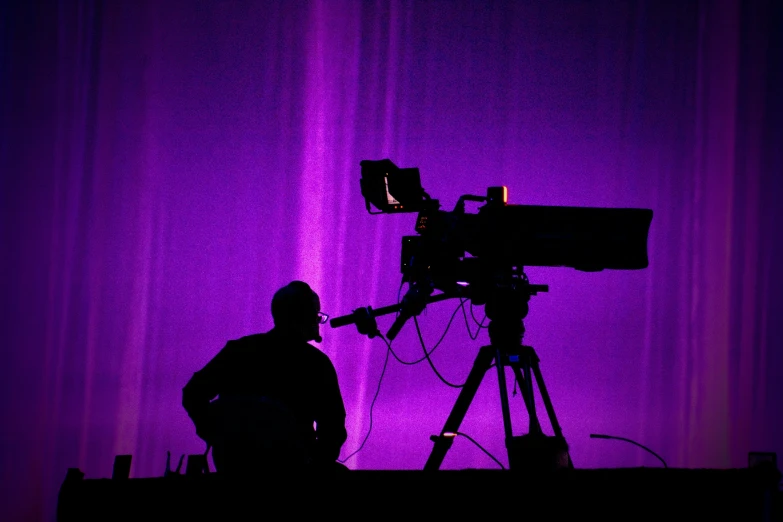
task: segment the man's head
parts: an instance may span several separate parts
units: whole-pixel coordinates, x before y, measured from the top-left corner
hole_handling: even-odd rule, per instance
[[[287,336],[306,342],[313,340],[318,342],[322,340],[319,330],[321,322],[319,297],[308,284],[301,281],[294,281],[276,291],[272,300],[272,314],[276,330]]]

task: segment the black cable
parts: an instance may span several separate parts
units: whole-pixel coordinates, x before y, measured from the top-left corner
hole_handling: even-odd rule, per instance
[[[389,348],[397,361],[404,365],[413,365],[421,363],[425,360],[438,348],[440,344],[443,340],[451,325],[457,312],[460,310],[460,306],[458,305],[451,317],[443,333],[438,341],[432,349],[428,353],[425,349],[425,355],[418,359],[414,361],[404,361],[391,349],[391,345],[389,343]],[[419,335],[419,336],[421,340],[421,335]]]
[[[404,365],[412,365],[417,364],[425,360],[425,356],[415,361],[406,361],[400,358],[396,353],[391,347],[391,343],[389,343],[389,350],[396,360],[400,363]]]
[[[428,353],[421,333],[417,319],[414,315],[414,321],[416,329],[420,342],[425,354],[425,357],[433,371],[442,382],[447,385],[454,388],[460,388],[464,387],[464,384],[456,384],[452,383],[443,377],[438,371],[431,359],[430,355],[445,337],[445,332],[434,348]],[[459,306],[452,316],[452,320],[459,308]],[[448,324],[451,325],[451,319]],[[448,332],[448,325],[446,330]]]
[[[362,449],[369,437],[373,426],[373,409],[380,391],[381,385],[389,360],[389,354],[391,351],[391,344],[381,334],[379,337],[386,343],[387,347],[386,357],[384,363],[375,394],[371,403],[369,414],[369,423],[368,430],[362,442],[356,450],[342,460],[338,459],[338,462],[344,463],[357,454]]]
[[[482,328],[486,328],[483,326],[483,322],[486,318],[486,314],[484,318],[480,323],[476,321],[475,317],[473,313],[472,302],[471,303],[470,308],[473,319],[478,325],[477,331],[475,337],[471,332],[467,315],[464,305],[464,301],[461,301],[461,306],[466,325],[467,331],[468,329],[468,334],[471,340],[476,340],[478,337]]]
[[[472,334],[467,316],[467,313],[464,306],[464,303],[461,302],[461,307],[465,321],[467,331],[470,338],[470,339],[475,341],[478,337],[480,333],[480,328],[477,329],[475,336]]]
[[[479,327],[480,328],[486,328],[488,327],[483,325],[484,322],[487,318],[486,314],[480,323],[475,317],[473,309],[473,305],[472,300],[470,306],[471,315],[474,321]]]
[[[368,439],[372,429],[373,421],[372,414],[374,406],[380,390],[381,385],[388,363],[390,352],[397,361],[404,365],[410,365],[417,364],[425,360],[429,360],[429,355],[437,349],[444,338],[450,327],[457,312],[464,307],[465,300],[460,300],[460,305],[456,308],[447,324],[446,328],[438,341],[435,345],[428,353],[425,347],[425,355],[421,358],[415,361],[410,362],[402,360],[394,351],[391,346],[391,342],[386,339],[383,335],[378,335],[384,342],[387,347],[386,357],[376,391],[370,407],[368,431],[359,447],[353,452],[343,459],[338,461],[343,464],[358,453],[363,447]],[[464,385],[455,385],[445,380],[437,371],[431,361],[430,364],[437,375],[447,384],[453,387],[463,387]],[[423,348],[424,344],[416,318],[414,316],[414,321]],[[399,288],[401,292],[402,284]],[[398,292],[398,301],[399,299],[399,290]]]
[[[403,285],[404,287],[405,282],[404,278],[403,278],[398,289],[397,302],[398,306],[401,302],[401,292]],[[400,311],[399,309],[395,314],[395,319],[400,316],[399,315]]]
[[[400,364],[407,365],[414,365],[419,363],[425,360],[427,356],[421,357],[421,358],[414,361],[406,361],[400,358],[392,348],[390,347],[389,349],[394,357]],[[388,345],[391,346],[391,343]]]
[[[468,439],[500,466],[501,469],[506,469],[504,465],[495,457],[487,450],[483,447],[476,441],[473,438],[466,434],[458,431],[456,435],[462,436]]]
[[[641,444],[630,439],[615,436],[600,434],[590,434],[590,438],[613,439],[628,442],[641,448],[650,453],[660,460],[663,464],[666,469],[668,466],[663,458],[649,448]]]

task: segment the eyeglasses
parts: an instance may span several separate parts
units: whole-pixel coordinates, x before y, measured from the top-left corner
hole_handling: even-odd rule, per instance
[[[320,324],[325,324],[328,320],[329,319],[329,315],[325,313],[321,312],[317,312],[318,319]]]

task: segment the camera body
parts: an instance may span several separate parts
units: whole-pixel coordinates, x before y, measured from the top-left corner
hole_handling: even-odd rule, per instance
[[[368,211],[374,213],[418,212],[415,231],[418,235],[402,237],[401,268],[404,281],[412,284],[426,280],[434,287],[446,292],[458,285],[479,285],[498,276],[522,270],[526,266],[568,267],[589,272],[607,269],[628,270],[642,269],[648,267],[647,242],[653,211],[649,209],[522,205],[508,205],[506,187],[489,187],[486,196],[462,195],[453,211],[441,210],[438,200],[432,199],[422,188],[418,168],[401,169],[388,159],[361,161],[361,187]],[[465,200],[484,202],[476,214],[465,213]]]

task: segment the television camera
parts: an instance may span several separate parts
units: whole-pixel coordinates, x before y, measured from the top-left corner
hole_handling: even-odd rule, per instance
[[[400,303],[374,310],[369,306],[329,321],[333,328],[355,323],[360,333],[373,337],[380,334],[374,317],[399,312],[386,337],[391,341],[396,337],[407,320],[420,314],[429,303],[451,298],[467,298],[475,305],[485,305],[485,312],[490,321],[488,328],[491,345],[482,348],[441,434],[432,438],[436,445],[424,469],[438,469],[484,374],[495,361],[497,367],[510,467],[535,468],[547,467],[538,457],[535,449],[559,447],[557,443],[540,445],[542,430],[535,414],[532,381],[534,375],[555,433],[554,441],[567,448],[538,368],[538,359],[532,348],[521,344],[530,296],[549,290],[547,285],[530,284],[524,272],[524,266],[567,267],[586,272],[642,269],[648,267],[647,240],[653,212],[649,209],[519,205],[508,204],[508,189],[504,186],[489,187],[485,196],[461,195],[452,211],[446,211],[422,189],[419,168],[399,168],[389,159],[361,161],[361,191],[369,213],[417,213],[415,235],[403,236],[400,263],[403,282],[408,284],[408,290]],[[521,388],[530,419],[530,437],[514,437],[511,432],[505,373],[505,366],[511,367]],[[464,211],[466,200],[484,203],[475,214]],[[562,452],[547,461],[562,459]]]
[[[583,271],[599,271],[605,269],[640,269],[648,267],[647,238],[653,212],[649,209],[514,205],[507,204],[507,187],[488,187],[486,196],[462,195],[452,211],[441,210],[438,200],[431,198],[422,188],[418,168],[398,168],[390,159],[361,161],[361,190],[369,213],[418,213],[415,229],[418,235],[402,236],[401,271],[409,289],[400,305],[372,311],[360,309],[352,316],[332,319],[331,326],[336,327],[397,311],[401,312],[386,337],[392,340],[408,318],[421,312],[427,303],[451,297],[467,297],[476,305],[484,305],[498,287],[520,287],[523,293],[548,290],[546,285],[531,285],[522,274],[524,266],[570,267]],[[465,201],[485,202],[476,214],[465,213]],[[430,298],[436,289],[444,293]]]

